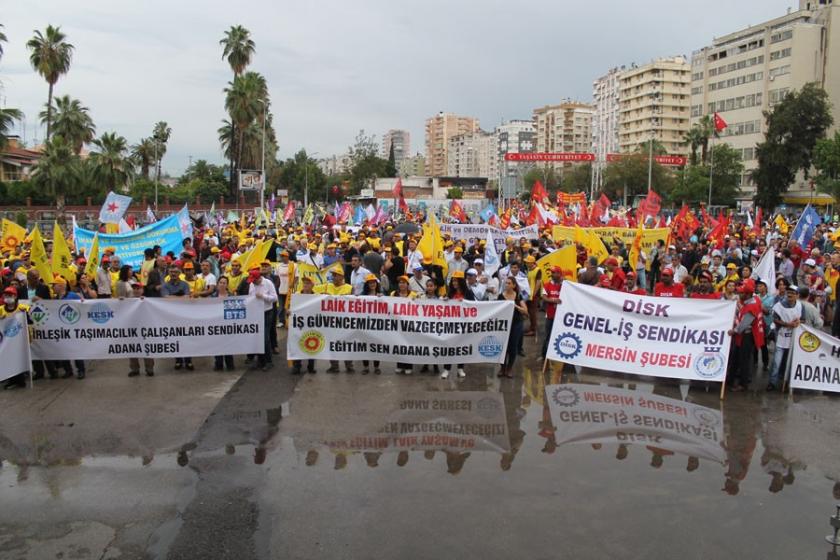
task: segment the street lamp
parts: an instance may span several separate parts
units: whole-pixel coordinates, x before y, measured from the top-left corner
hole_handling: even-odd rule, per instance
[[[261,171],[260,200],[260,209],[264,208],[264,200],[266,179],[265,172],[265,148],[266,126],[266,116],[268,108],[268,102],[264,99],[260,99],[259,102],[263,105],[262,120],[262,124]]]
[[[308,207],[308,170],[309,166],[308,164],[310,157],[310,154],[306,153],[305,170],[305,180],[304,203],[304,207]],[[312,152],[311,156],[318,155],[318,152]]]

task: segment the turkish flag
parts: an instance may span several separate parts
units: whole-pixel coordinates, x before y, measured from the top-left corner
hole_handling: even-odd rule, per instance
[[[726,122],[719,114],[720,113],[715,112],[713,118],[714,125],[716,133],[724,130],[728,126]]]
[[[392,190],[393,198],[398,199],[403,198],[403,189],[400,177],[398,179],[394,186]]]
[[[532,189],[531,198],[532,202],[538,202],[542,203],[548,198],[548,194],[541,182],[538,179],[534,184]]]

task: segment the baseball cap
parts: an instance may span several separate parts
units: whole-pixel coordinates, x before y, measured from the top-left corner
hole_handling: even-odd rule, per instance
[[[662,269],[661,274],[663,276],[667,275],[668,276],[673,276],[673,270],[670,268],[667,267]]]
[[[463,271],[458,270],[458,271],[453,272],[452,277],[453,278],[464,278],[465,276]]]
[[[477,275],[477,270],[473,268],[471,268],[466,271],[467,276],[468,275],[473,275],[473,276]]]
[[[413,270],[422,270],[423,268],[423,266],[419,263],[417,263],[413,266]]]
[[[737,291],[740,293],[753,293],[755,290],[755,282],[751,279],[747,278],[742,282]]]
[[[210,252],[213,254],[219,253],[220,251],[220,249],[218,247],[214,246],[215,247],[211,247]]]
[[[194,268],[194,264],[190,261],[186,261],[188,262],[183,263],[183,269],[186,270],[193,270]]]
[[[332,274],[335,275],[337,274],[342,276],[342,278],[345,274],[344,273],[343,267],[339,266],[336,266],[331,269]]]
[[[735,263],[731,263],[731,262],[726,265],[726,269],[737,269],[737,265]]]
[[[527,255],[529,256],[525,257],[524,262],[529,263],[535,263],[536,261],[535,257],[532,255]]]
[[[3,290],[3,294],[6,295],[10,295],[17,296],[18,294],[17,290],[12,287],[8,287]]]
[[[378,279],[376,275],[372,274],[368,274],[365,278],[365,282],[374,281],[378,281]]]
[[[813,259],[810,258],[805,260],[804,264],[812,267],[816,266],[816,261]]]
[[[482,264],[483,266],[484,262],[483,259],[479,258],[478,258],[473,261],[475,266],[475,264]]]
[[[613,257],[609,257],[605,262],[604,264],[607,265],[612,265],[616,266],[619,264],[618,263],[617,259]]]
[[[551,273],[558,273],[562,274],[563,273],[563,269],[559,266],[555,266],[551,268]]]

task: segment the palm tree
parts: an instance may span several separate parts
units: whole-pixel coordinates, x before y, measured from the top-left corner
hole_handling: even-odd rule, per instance
[[[20,110],[11,108],[3,109],[5,108],[0,108],[0,149],[4,148],[7,143],[8,134],[11,130],[14,122],[22,120],[24,115]]]
[[[161,162],[164,155],[165,155],[168,141],[171,135],[171,129],[165,121],[160,121],[155,124],[152,137],[155,145],[156,173],[156,182],[159,182],[161,170]]]
[[[130,159],[127,155],[127,142],[125,138],[112,132],[105,133],[99,138],[93,141],[96,150],[92,151],[89,160],[93,170],[93,176],[98,183],[106,187],[106,191],[115,191],[120,187],[126,187],[132,175],[132,164]]]
[[[66,36],[60,31],[60,27],[55,27],[48,25],[44,35],[38,30],[34,30],[35,36],[27,42],[27,48],[31,51],[30,62],[32,66],[47,82],[49,87],[46,122],[46,138],[49,139],[51,134],[53,89],[59,78],[68,72],[70,68],[74,46],[65,41]]]
[[[156,144],[153,138],[143,138],[136,144],[132,148],[131,156],[134,161],[134,164],[140,167],[142,177],[147,180],[149,179],[149,171],[151,167],[156,161]]]
[[[244,70],[250,63],[255,51],[255,44],[250,36],[250,32],[241,25],[233,26],[225,33],[225,37],[220,41],[220,45],[223,46],[223,53],[222,58],[227,60],[234,73],[234,77],[241,75]]]
[[[3,24],[0,24],[0,58],[1,60],[4,52],[2,43],[8,41],[7,37],[3,31],[2,32]]]
[[[55,107],[50,107],[40,113],[41,122],[51,126],[48,119],[53,118],[52,128],[55,134],[61,136],[70,143],[76,154],[80,153],[83,145],[92,141],[95,136],[95,126],[89,114],[89,109],[82,105],[80,101],[67,95],[55,97]]]
[[[65,197],[73,192],[78,184],[80,173],[79,157],[75,152],[72,145],[59,135],[55,135],[54,137],[46,141],[42,155],[38,162],[33,169],[32,180],[35,185],[45,190],[49,195],[55,199],[58,212],[62,214],[65,204]]]
[[[256,118],[261,115],[264,108],[262,101],[267,99],[267,85],[263,76],[255,72],[248,72],[240,76],[235,77],[225,90],[226,96],[225,107],[228,112],[235,127],[235,136],[236,146],[235,150],[237,170],[241,168],[242,148],[245,137],[245,131]]]
[[[697,155],[698,149],[708,140],[699,124],[695,124],[685,135],[684,139],[686,143],[688,143],[691,151],[690,160],[691,165],[698,165]]]

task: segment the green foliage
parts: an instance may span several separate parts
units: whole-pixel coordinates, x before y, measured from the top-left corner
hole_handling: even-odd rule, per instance
[[[27,47],[30,51],[30,62],[32,66],[47,82],[49,87],[47,104],[46,133],[47,140],[51,137],[51,118],[53,89],[60,76],[68,72],[71,64],[74,46],[66,42],[66,36],[60,31],[60,27],[55,27],[48,25],[44,34],[36,29],[34,37],[27,42]]]
[[[633,196],[644,194],[648,191],[648,176],[649,160],[648,153],[638,153],[626,155],[619,160],[608,164],[605,169],[604,174],[603,190],[610,199],[621,199],[626,189],[628,199]],[[652,184],[653,190],[661,195],[667,195],[672,189],[674,182],[673,174],[668,170],[654,161],[652,165]],[[654,145],[654,152],[656,155],[656,145]]]
[[[314,159],[310,158],[304,150],[299,150],[294,157],[288,159],[280,165],[280,182],[281,188],[288,188],[290,199],[303,200],[306,188],[308,184],[308,200],[323,200],[327,184],[326,178]]]
[[[82,105],[80,101],[65,94],[54,99],[55,106],[43,111],[39,114],[42,124],[47,124],[48,120],[52,117],[52,134],[61,136],[70,143],[76,154],[80,153],[83,145],[92,141],[95,135],[95,125],[89,114],[89,109]]]
[[[8,134],[12,130],[13,122],[22,120],[24,115],[20,110],[11,108],[4,108],[0,107],[0,150],[6,146]]]
[[[378,156],[378,145],[374,135],[366,136],[364,130],[360,130],[356,137],[354,145],[349,148],[349,154],[351,162],[350,177],[350,185],[352,193],[356,194],[363,188],[370,186],[371,182],[380,177],[387,177],[387,161]]]
[[[560,189],[561,183],[560,175],[552,167],[546,166],[533,166],[527,171],[523,177],[524,189],[528,194],[528,200],[530,200],[530,194],[536,181],[540,181],[549,193],[553,193]]]
[[[397,171],[395,157],[394,146],[392,142],[389,151],[389,155],[385,172],[387,177],[391,177],[392,178],[397,176]]]
[[[28,223],[28,215],[22,211],[18,211],[15,216],[15,223],[22,227],[26,228]]]
[[[34,168],[32,175],[32,182],[35,186],[44,190],[55,202],[59,212],[63,211],[66,196],[72,196],[80,183],[81,169],[81,163],[71,144],[58,135],[48,139],[45,145],[43,155]]]
[[[222,58],[227,60],[231,68],[236,76],[240,75],[250,63],[255,51],[255,42],[251,39],[249,30],[240,25],[230,27],[225,33],[224,38],[219,42],[223,49]]]
[[[740,180],[744,167],[740,157],[740,153],[725,143],[712,147],[713,156],[712,205],[734,206],[739,189]],[[677,206],[686,203],[691,205],[708,202],[709,176],[709,165],[691,165],[683,169],[677,176],[672,191],[663,193],[667,200]]]
[[[818,172],[816,179],[817,188],[822,192],[832,195],[836,200],[840,200],[840,131],[834,133],[833,138],[819,139],[816,144],[813,156],[813,163]]]
[[[448,199],[454,199],[458,200],[463,199],[464,196],[462,188],[455,186],[457,187],[452,187],[448,189],[446,197]]]
[[[591,163],[580,164],[564,169],[560,190],[567,193],[586,192],[590,190],[592,178],[592,164]]]
[[[774,208],[781,203],[782,197],[800,169],[807,175],[811,165],[814,149],[818,140],[822,138],[833,123],[827,93],[817,83],[808,83],[799,92],[791,92],[770,112],[765,110],[766,128],[765,141],[758,144],[756,152],[759,167],[752,172],[752,177],[757,187],[755,199],[756,204],[765,208]]]
[[[94,141],[94,150],[90,155],[89,162],[95,182],[105,191],[122,191],[133,175],[133,166],[128,154],[128,146],[125,138],[112,132],[106,133]]]

